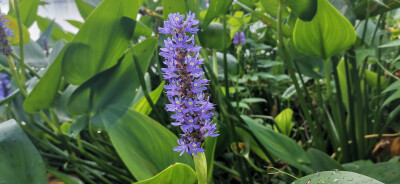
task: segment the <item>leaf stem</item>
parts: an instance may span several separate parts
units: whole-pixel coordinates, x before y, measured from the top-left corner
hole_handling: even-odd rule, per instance
[[[20,58],[20,64],[19,66],[21,78],[21,83],[24,84],[25,84],[26,80],[25,73],[24,52],[24,48],[23,33],[23,26],[20,14],[19,5],[19,0],[12,0],[11,3],[15,11],[18,24],[19,38],[19,46],[20,54],[19,52]]]
[[[207,164],[206,157],[204,153],[204,152],[202,153],[198,153],[197,157],[193,156],[194,161],[195,165],[196,172],[197,174],[198,184],[207,184]]]

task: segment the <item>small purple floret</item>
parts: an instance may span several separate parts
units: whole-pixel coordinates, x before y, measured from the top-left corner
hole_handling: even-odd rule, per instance
[[[244,32],[236,32],[234,35],[233,39],[233,43],[236,45],[243,45],[247,42],[245,40],[245,36]]]

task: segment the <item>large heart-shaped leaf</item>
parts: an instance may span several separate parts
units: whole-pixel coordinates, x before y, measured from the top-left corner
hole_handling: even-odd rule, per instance
[[[190,155],[186,154],[179,156],[179,153],[172,151],[173,147],[178,146],[177,137],[165,127],[147,116],[132,110],[128,110],[121,117],[111,117],[121,113],[119,108],[110,108],[109,110],[100,114],[101,119],[105,125],[106,129],[117,152],[131,172],[133,176],[139,180],[147,179],[154,176],[175,162],[185,163],[193,167],[193,162]]]
[[[83,0],[75,0],[75,2],[82,18],[86,19],[90,14],[93,10],[95,8],[91,5],[87,3]]]
[[[297,19],[293,35],[293,39],[295,47],[300,51],[310,55],[315,55],[320,57],[326,59],[341,52],[346,50],[354,44],[356,40],[356,34],[354,29],[350,22],[342,15],[326,0],[318,0],[318,6],[317,13],[311,21],[307,22],[300,19]]]
[[[381,162],[383,163],[369,164],[368,163],[358,167],[352,167],[346,166],[347,170],[361,174],[365,175],[380,181],[384,183],[391,183],[395,184],[396,183],[400,183],[400,162]]]
[[[46,173],[46,169],[45,164],[39,153],[35,147],[23,131],[15,121],[16,120],[10,120],[0,124],[0,183],[9,184],[14,184],[21,183],[40,184],[47,183]]]
[[[304,21],[308,21],[312,20],[315,15],[317,11],[317,8],[318,0],[286,0],[286,5],[291,8],[292,12],[300,19]]]
[[[136,94],[135,89],[139,87],[140,83],[136,78],[136,66],[134,65],[132,52],[133,51],[139,60],[142,71],[146,71],[155,50],[157,43],[157,38],[149,38],[132,47],[132,51],[126,54],[122,61],[111,68],[98,74],[80,86],[72,95],[68,103],[68,110],[74,114],[81,114],[87,112],[97,112],[105,108],[110,105],[116,105],[122,107],[128,108],[135,94]],[[83,50],[80,43],[74,49]],[[90,105],[90,100],[92,100],[93,106]],[[92,93],[92,97],[90,97],[90,93]]]
[[[323,172],[319,172],[311,175],[305,176],[292,183],[295,184],[305,184],[330,183],[337,183],[356,184],[364,183],[373,184],[384,184],[380,182],[369,177],[359,174],[351,172],[345,171],[325,171]]]
[[[199,32],[199,40],[202,46],[206,48],[214,49],[218,50],[222,50],[229,47],[231,44],[231,40],[229,36],[229,32],[228,28],[224,33],[223,26],[221,23],[212,22],[206,30],[202,31]],[[225,42],[223,41],[223,37],[225,37]]]
[[[132,38],[135,25],[135,21],[138,11],[139,1],[123,0],[116,1],[112,0],[104,0],[91,14],[82,26],[72,42],[84,45],[84,49],[80,50],[73,49],[68,51],[63,60],[62,65],[62,71],[65,78],[69,83],[76,85],[80,85],[97,74],[115,65],[130,43],[130,39]]]
[[[241,116],[248,126],[251,131],[264,147],[273,154],[289,164],[307,173],[312,173],[313,171],[311,168],[305,165],[310,163],[310,159],[308,157],[306,153],[298,144],[288,137],[282,134],[278,133],[271,129],[263,126],[256,122],[252,119],[243,115]]]
[[[196,179],[196,174],[192,168],[185,164],[177,163],[170,166],[166,169],[164,170],[160,173],[153,177],[146,180],[141,181],[134,183],[137,184],[158,184],[163,183],[184,184],[191,184],[195,183]]]

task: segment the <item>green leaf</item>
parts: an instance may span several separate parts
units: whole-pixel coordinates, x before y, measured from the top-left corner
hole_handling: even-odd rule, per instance
[[[271,129],[263,126],[256,122],[252,119],[243,115],[241,116],[248,126],[251,131],[264,147],[273,154],[289,164],[307,173],[312,173],[314,170],[303,164],[309,164],[310,160],[305,152],[298,144],[288,137],[282,134],[278,133]]]
[[[62,72],[66,81],[75,85],[80,85],[97,74],[117,64],[118,59],[123,55],[130,43],[130,39],[132,38],[135,25],[135,21],[138,11],[139,1],[122,0],[118,1],[108,0],[104,0],[91,14],[82,26],[72,42],[80,45],[80,48],[68,49],[63,60],[62,67]]]
[[[44,162],[38,151],[20,127],[14,120],[10,120],[0,124],[0,183],[10,184],[13,183],[21,183],[40,184],[47,183],[45,162]]]
[[[229,47],[231,44],[231,40],[229,36],[229,30],[228,28],[224,34],[223,28],[223,24],[214,22],[209,25],[209,27],[205,31],[201,31],[198,33],[199,39],[200,42],[203,47],[213,49],[219,50],[219,51]],[[223,37],[225,37],[225,42],[223,41]]]
[[[350,171],[365,175],[380,181],[384,183],[399,184],[400,182],[400,162],[383,162],[381,163],[371,164],[362,166],[357,168],[349,169],[349,171]]]
[[[274,119],[278,126],[282,134],[289,136],[293,125],[292,120],[293,115],[293,111],[289,108],[286,108],[277,115]],[[274,126],[275,131],[279,130]]]
[[[57,40],[55,41],[62,39],[67,41],[71,41],[74,37],[74,34],[67,32],[63,31],[60,25],[56,24],[55,23],[52,33],[52,39]],[[50,26],[51,26],[52,22],[51,20],[44,18],[40,16],[37,16],[36,20],[38,26],[41,31],[41,32],[45,32],[46,29]]]
[[[249,133],[242,129],[238,127],[235,127],[236,133],[241,137],[244,142],[250,145],[250,150],[256,154],[258,156],[267,162],[270,162],[269,158],[267,156],[259,146],[256,141]]]
[[[40,0],[22,0],[24,1],[20,1],[19,6],[20,15],[22,22],[26,27],[30,27],[34,22],[36,19],[38,9],[39,3],[40,5]],[[12,14],[13,17],[16,17],[15,10],[14,10]]]
[[[75,27],[79,29],[83,24],[82,22],[75,20],[66,20],[66,21]]]
[[[139,87],[140,83],[136,79],[137,73],[133,60],[132,51],[136,55],[140,62],[142,71],[146,71],[157,45],[157,38],[151,37],[139,43],[133,47],[131,51],[126,54],[122,61],[111,68],[98,74],[81,85],[72,95],[68,103],[68,110],[72,113],[78,115],[87,112],[93,112],[95,113],[104,109],[110,105],[117,105],[121,107],[128,108],[136,93],[135,89]],[[93,105],[91,110],[89,105],[90,99],[90,91],[92,94]],[[79,45],[73,49],[82,50]]]
[[[300,51],[310,55],[315,55],[320,57],[326,59],[341,52],[346,50],[354,44],[356,40],[356,34],[354,29],[350,22],[342,15],[326,0],[318,0],[318,9],[316,14],[310,22],[306,22],[299,19],[297,19],[293,35],[293,39],[295,47]]]
[[[279,1],[281,0],[261,0],[261,3],[265,11],[271,16],[275,18],[277,18],[278,13],[278,9]],[[289,13],[286,7],[285,7],[283,8],[282,9],[282,18],[286,18],[289,14]]]
[[[186,14],[188,11],[185,0],[164,0],[162,1],[163,9],[163,14],[164,20],[167,20],[170,13],[175,13]]]
[[[184,184],[190,184],[195,183],[196,179],[196,174],[192,168],[185,164],[177,163],[170,166],[155,176],[146,180],[141,181],[134,183],[137,184],[156,184],[165,183]]]
[[[309,157],[311,160],[311,168],[316,172],[333,170],[336,169],[343,170],[343,168],[337,161],[333,159],[325,153],[317,149],[313,148],[312,148],[307,151],[308,158]]]
[[[124,115],[116,117],[118,119],[115,123],[112,116],[117,116],[114,114],[120,114],[118,109],[115,108],[111,110],[100,114],[102,120],[106,126],[106,129],[110,137],[111,141],[117,152],[134,177],[139,180],[143,180],[152,177],[174,163],[178,162],[187,164],[193,168],[193,162],[191,156],[187,154],[180,156],[178,152],[174,152],[172,149],[178,145],[176,136],[166,128],[157,122],[147,116],[132,110],[128,110]]]
[[[267,103],[267,100],[266,100],[262,98],[245,98],[241,99],[241,102],[246,103],[258,103],[262,102]]]
[[[9,29],[10,28],[13,32],[14,37],[11,37],[10,42],[11,45],[19,45],[20,39],[19,31],[19,27],[16,19],[8,15],[4,15],[5,18],[9,20],[9,22],[5,22],[5,23]],[[27,26],[22,25],[23,37],[23,43],[26,44],[30,42],[30,35],[28,29],[25,27]]]
[[[375,89],[378,87],[378,74],[375,72],[368,70],[364,70],[365,74],[365,79],[368,85]],[[387,79],[383,76],[380,76],[380,89],[383,89],[387,87],[388,83]]]
[[[352,172],[344,171],[323,171],[325,172],[320,172],[306,176],[303,177],[292,183],[295,184],[303,184],[330,183],[337,183],[356,184],[364,183],[373,184],[382,184],[382,183],[369,177]]]
[[[233,1],[234,0],[222,0],[224,1],[218,0],[210,0],[210,4],[203,22],[203,30],[207,29],[212,20],[220,15],[225,14],[231,5]]]
[[[131,109],[141,113],[148,115],[151,113],[152,109],[149,103],[145,97],[142,97]],[[165,83],[165,81],[163,81],[156,89],[149,94],[150,97],[154,104],[156,104],[158,100],[162,93]]]
[[[213,174],[214,162],[215,152],[217,141],[217,137],[207,137],[204,142],[203,144],[204,150],[205,148],[205,153],[207,164],[207,175],[208,179],[207,179],[209,183],[211,183],[213,178]]]
[[[317,5],[319,1],[317,0],[286,0],[285,2],[287,6],[291,8],[292,12],[300,19],[304,21],[311,21],[315,15],[317,11]]]
[[[88,17],[95,7],[92,6],[88,4],[82,0],[75,0],[75,2],[82,18],[86,19]]]
[[[400,46],[400,39],[395,39],[397,40],[394,40],[390,42],[379,46],[379,48],[380,48],[395,47]]]
[[[148,37],[152,35],[152,30],[141,22],[139,21],[137,22],[136,23],[134,34],[135,37],[142,36]]]
[[[33,89],[25,100],[23,106],[26,112],[30,113],[34,113],[46,108],[52,107],[54,101],[57,94],[61,79],[61,63],[64,56],[66,45],[64,48],[58,55],[49,67],[46,72],[39,81]]]

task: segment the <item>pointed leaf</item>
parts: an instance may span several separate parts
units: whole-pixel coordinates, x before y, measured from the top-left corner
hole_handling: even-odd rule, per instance
[[[207,29],[208,25],[210,24],[212,20],[220,15],[225,14],[231,5],[233,1],[234,0],[210,0],[210,4],[203,22],[203,30]]]
[[[143,97],[132,107],[132,111],[133,110],[137,111],[146,115],[148,115],[151,113],[152,109],[149,103],[145,97]],[[150,97],[154,104],[156,104],[158,100],[161,95],[164,88],[165,81],[163,81],[156,89],[149,94]]]
[[[291,8],[292,12],[300,19],[304,21],[308,21],[312,20],[315,15],[317,11],[317,8],[318,0],[286,0],[286,5]]]

